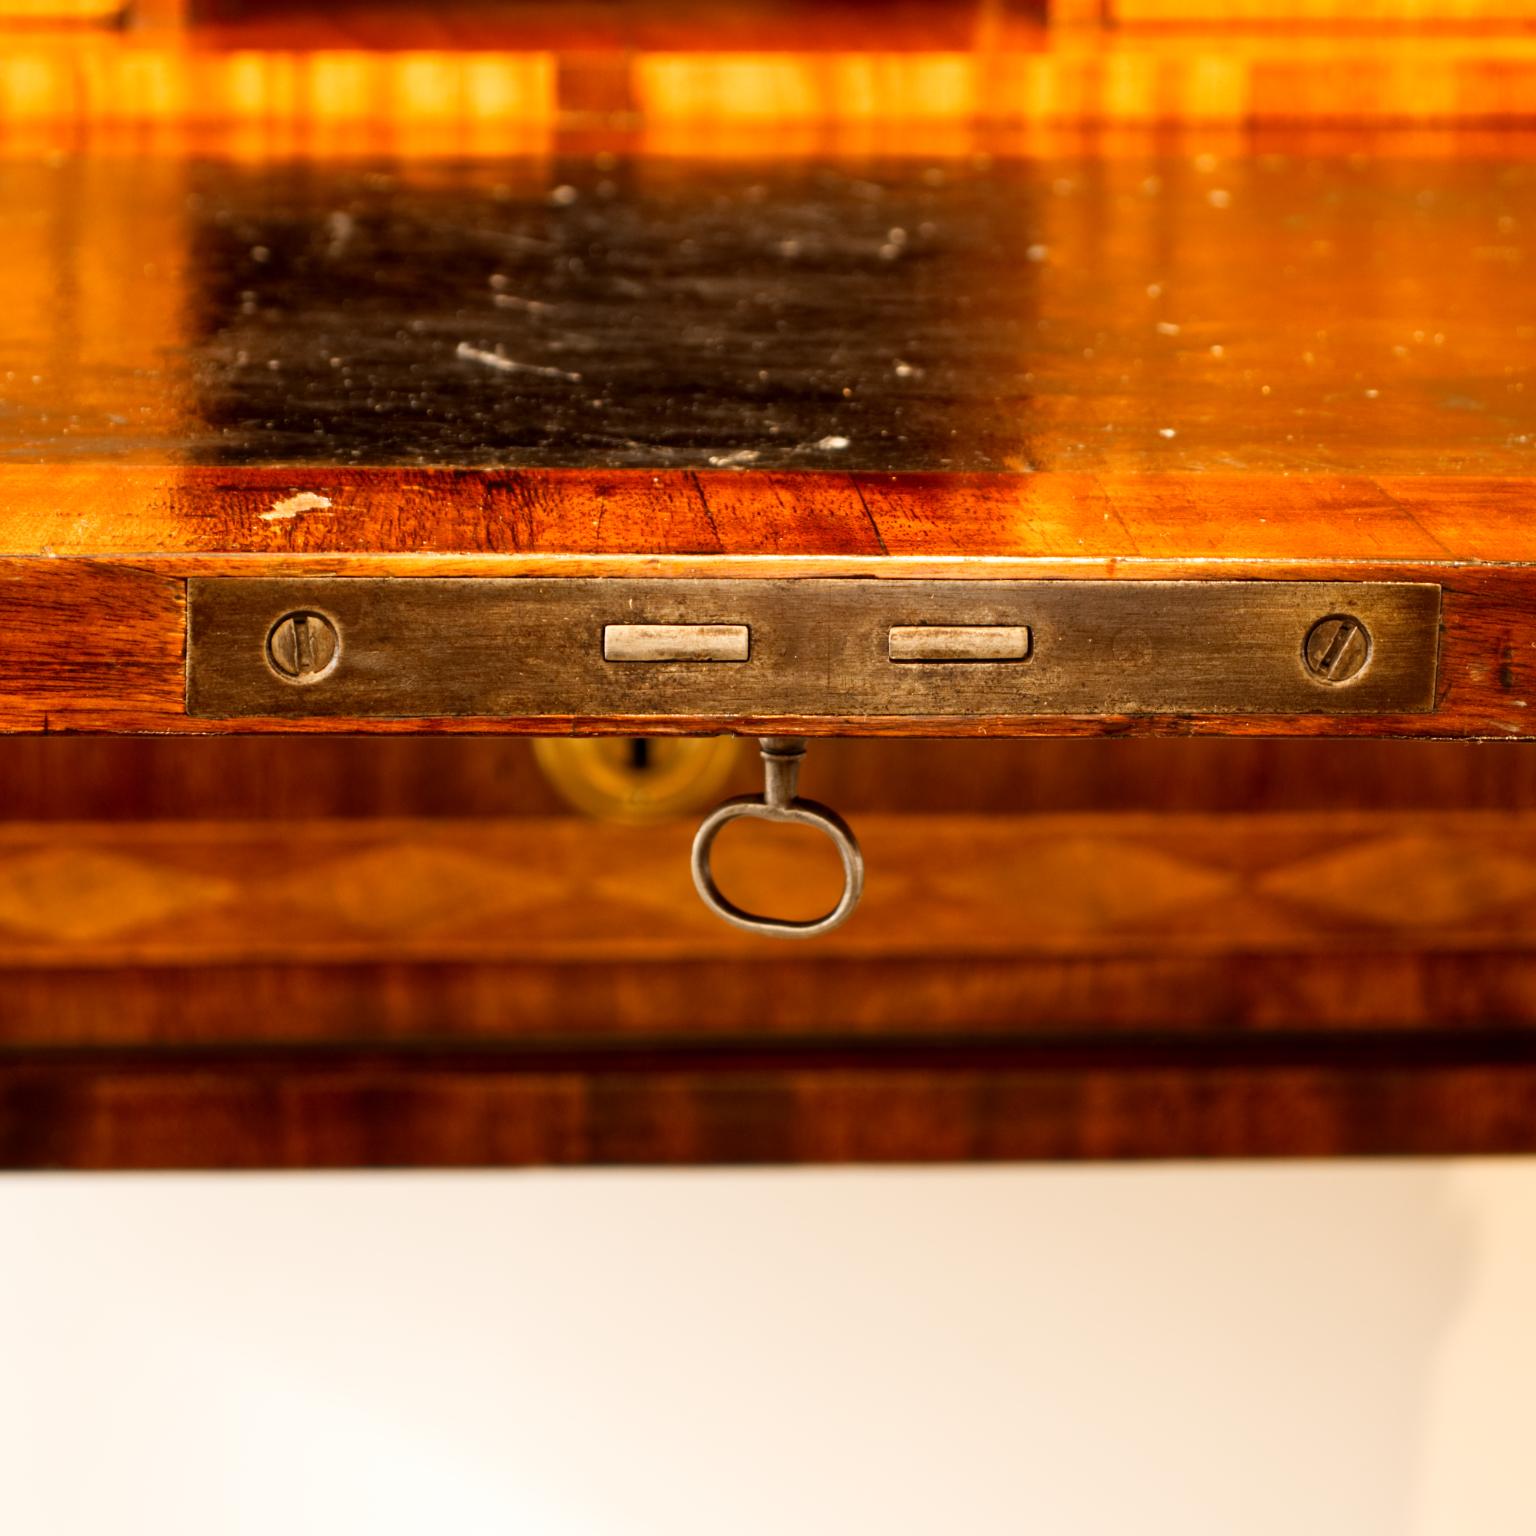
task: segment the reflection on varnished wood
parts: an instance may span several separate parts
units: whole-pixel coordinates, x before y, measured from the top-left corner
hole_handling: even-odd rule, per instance
[[[218,46],[260,49],[541,49],[589,55],[684,51],[810,53],[878,46],[889,52],[966,52],[978,48],[1037,44],[1046,12],[1046,0],[730,0],[562,0],[446,0],[428,10],[410,0],[384,0],[380,3],[333,0],[322,9],[290,0],[196,0],[193,13],[199,39]]]
[[[22,32],[0,49],[0,114],[9,125],[227,126],[242,130],[264,149],[342,148],[362,128],[395,149],[503,151],[509,133],[531,147],[560,129],[642,128],[679,151],[696,150],[700,134],[749,130],[775,137],[786,127],[867,135],[929,151],[946,137],[955,148],[977,148],[976,126],[1023,123],[1240,125],[1321,122],[1503,124],[1530,120],[1536,43],[1516,20],[1455,26],[1428,37],[1382,26],[1303,29],[1277,19],[1248,32],[1207,24],[1172,36],[1158,28],[1040,34],[1027,24],[978,47],[914,48],[869,30],[819,49],[677,45],[632,50],[541,45],[538,28],[454,44],[413,40],[409,28],[395,47],[369,48],[326,27],[198,30],[191,46],[143,35],[41,40]],[[1097,0],[1058,0],[1064,10]]]
[[[1525,279],[1527,169],[1521,162],[1277,157],[958,162],[680,162],[606,157],[421,166],[65,158],[56,164],[0,162],[0,211],[14,236],[0,255],[0,276],[19,301],[0,345],[0,459],[140,462],[654,466],[1028,471],[1422,470],[1489,473],[1529,471],[1536,448],[1536,303]]]

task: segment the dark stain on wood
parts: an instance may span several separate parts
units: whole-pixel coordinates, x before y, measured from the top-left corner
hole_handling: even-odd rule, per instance
[[[952,157],[689,160],[646,156],[248,163],[210,159],[79,157],[48,169],[16,158],[0,168],[0,207],[14,236],[0,264],[13,295],[0,457],[183,463],[1021,471],[1034,469],[1523,472],[1532,466],[1536,304],[1524,273],[1524,168],[1497,159],[1309,155],[1304,148],[1203,166],[1181,155],[971,161]]]

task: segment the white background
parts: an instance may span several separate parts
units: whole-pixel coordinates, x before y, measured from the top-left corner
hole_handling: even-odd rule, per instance
[[[11,1536],[572,1533],[801,1536],[823,1532],[1179,1536],[1530,1536],[1536,1529],[1536,1162],[1421,1163],[827,1171],[100,1178],[33,1176],[0,1180],[0,1530]]]

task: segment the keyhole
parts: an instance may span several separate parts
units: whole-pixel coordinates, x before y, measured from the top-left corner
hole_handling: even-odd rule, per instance
[[[629,745],[629,765],[635,772],[646,772],[652,767],[652,753],[650,740],[646,738],[631,738]]]

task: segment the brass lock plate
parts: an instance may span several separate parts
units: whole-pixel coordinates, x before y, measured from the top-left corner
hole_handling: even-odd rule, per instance
[[[195,578],[189,582],[188,713],[198,718],[693,717],[845,717],[1405,714],[1434,709],[1441,588],[1417,583],[1061,581],[328,578]]]

